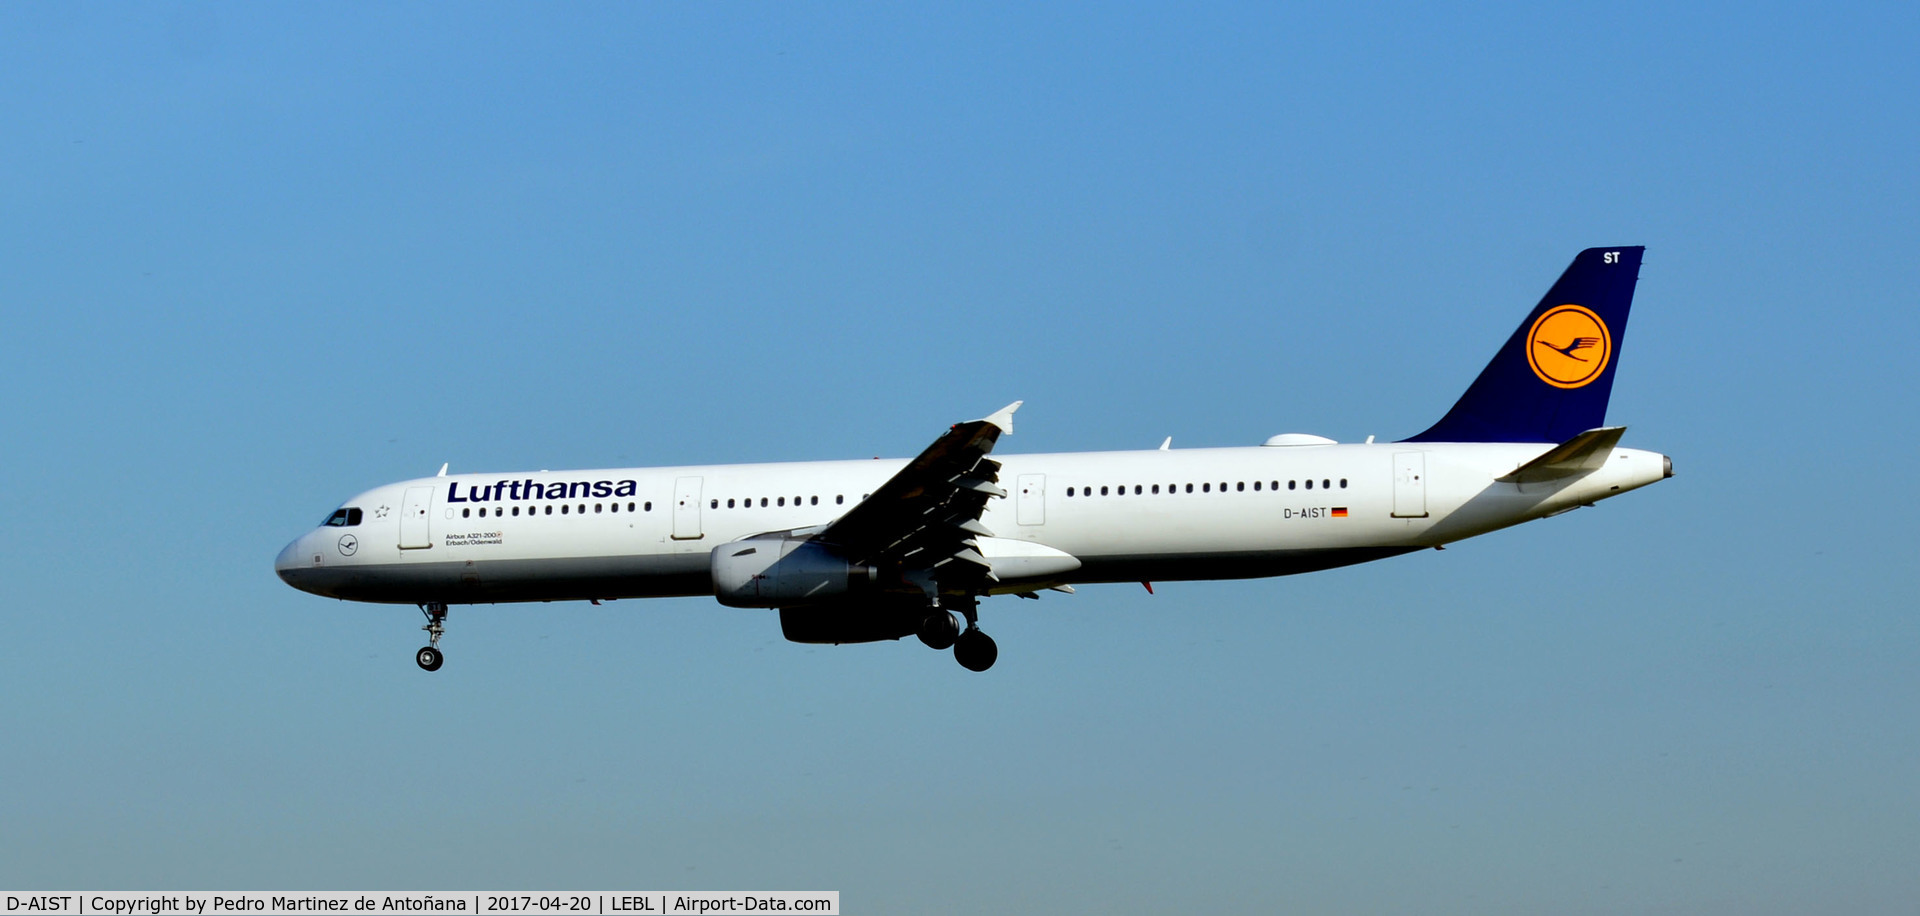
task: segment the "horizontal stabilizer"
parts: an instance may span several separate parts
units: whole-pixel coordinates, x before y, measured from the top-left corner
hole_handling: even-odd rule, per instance
[[[1626,426],[1596,428],[1581,433],[1551,449],[1508,474],[1497,479],[1502,482],[1519,483],[1541,482],[1589,473],[1602,467],[1624,434]]]

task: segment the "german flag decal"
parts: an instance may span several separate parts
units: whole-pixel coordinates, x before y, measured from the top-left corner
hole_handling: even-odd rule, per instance
[[[1348,517],[1348,509],[1345,507],[1335,507],[1330,510],[1333,518],[1344,518]]]

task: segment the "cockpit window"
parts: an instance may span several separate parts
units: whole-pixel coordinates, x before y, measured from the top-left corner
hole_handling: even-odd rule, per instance
[[[352,527],[361,524],[363,516],[361,508],[349,507],[336,510],[322,525],[330,527]]]

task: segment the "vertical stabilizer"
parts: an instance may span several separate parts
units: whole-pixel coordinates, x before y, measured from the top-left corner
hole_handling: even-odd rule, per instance
[[[1605,425],[1605,415],[1644,247],[1591,248],[1580,253],[1449,412],[1429,429],[1404,441],[1413,442],[1565,442],[1579,433]]]

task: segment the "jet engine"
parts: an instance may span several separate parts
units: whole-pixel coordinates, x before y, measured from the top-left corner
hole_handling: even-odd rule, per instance
[[[722,605],[747,608],[800,607],[842,601],[850,596],[871,591],[879,573],[873,566],[856,566],[822,543],[783,535],[763,535],[743,539],[716,547],[709,558],[715,596]]]
[[[814,644],[848,644],[900,639],[917,631],[928,611],[923,598],[908,601],[857,599],[842,604],[808,607],[782,607],[780,615],[783,636],[789,641]]]

